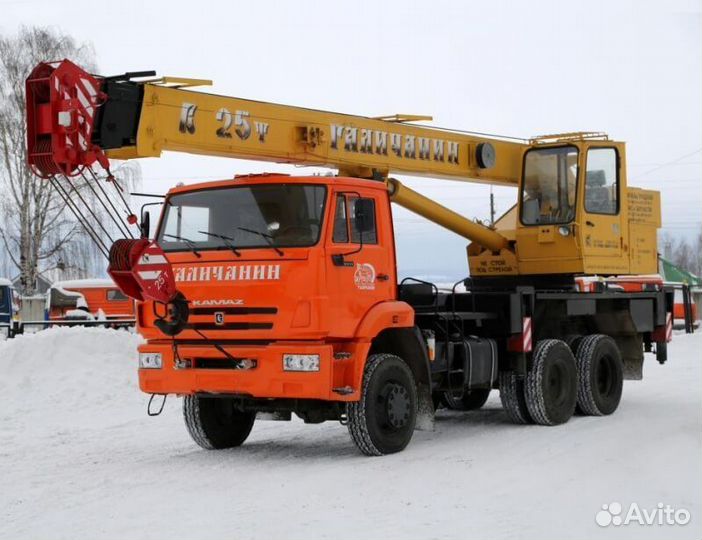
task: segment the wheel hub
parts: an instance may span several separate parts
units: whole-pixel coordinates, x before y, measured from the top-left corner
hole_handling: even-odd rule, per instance
[[[409,393],[405,387],[396,383],[388,384],[387,390],[386,407],[387,417],[390,425],[394,428],[398,429],[404,427],[410,419],[410,398]]]

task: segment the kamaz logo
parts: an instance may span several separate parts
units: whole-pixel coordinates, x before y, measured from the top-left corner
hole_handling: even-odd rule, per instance
[[[193,300],[192,303],[193,307],[206,307],[229,306],[235,306],[244,305],[244,299],[206,299],[204,300]]]

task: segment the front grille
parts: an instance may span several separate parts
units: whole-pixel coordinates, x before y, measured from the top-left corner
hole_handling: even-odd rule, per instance
[[[205,307],[193,307],[190,311],[190,320],[185,329],[204,331],[234,331],[257,330],[272,330],[274,322],[257,317],[253,320],[247,320],[249,316],[274,315],[278,313],[278,307],[258,307],[230,306],[224,307],[209,306]]]

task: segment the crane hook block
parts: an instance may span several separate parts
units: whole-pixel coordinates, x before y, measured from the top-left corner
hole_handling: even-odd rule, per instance
[[[28,163],[34,173],[43,178],[49,178],[59,174],[75,176],[96,161],[103,165],[108,163],[102,150],[92,143],[96,116],[99,108],[108,97],[101,91],[102,81],[69,61],[64,60],[59,62],[38,64],[26,81],[26,92]]]
[[[166,304],[173,300],[178,294],[176,287],[175,277],[170,263],[158,243],[145,239],[119,239],[110,248],[108,272],[118,287],[128,296],[137,300],[149,299]]]

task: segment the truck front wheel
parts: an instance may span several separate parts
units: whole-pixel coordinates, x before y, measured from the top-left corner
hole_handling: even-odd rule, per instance
[[[347,404],[348,427],[351,438],[362,453],[371,456],[376,456],[398,452],[404,449],[410,441],[415,427],[417,412],[417,392],[416,385],[412,372],[403,360],[393,354],[374,354],[368,357],[364,370],[361,400]]]
[[[578,374],[578,390],[577,401],[579,409],[586,414],[596,416],[608,415],[614,412],[620,403],[623,386],[623,365],[619,349],[615,341],[610,336],[596,334],[585,336],[577,348],[576,359]]]
[[[534,351],[532,369],[527,373],[525,389],[526,402],[530,415],[536,423],[544,425],[555,425],[565,423],[573,414],[575,409],[577,396],[577,373],[575,360],[572,352],[568,345],[563,341],[555,339],[546,339],[538,342]]]
[[[233,399],[227,398],[191,396],[184,396],[183,409],[184,418],[189,433],[193,440],[204,449],[223,449],[239,446],[246,440],[252,429],[255,419],[256,412],[246,412],[238,410]]]

